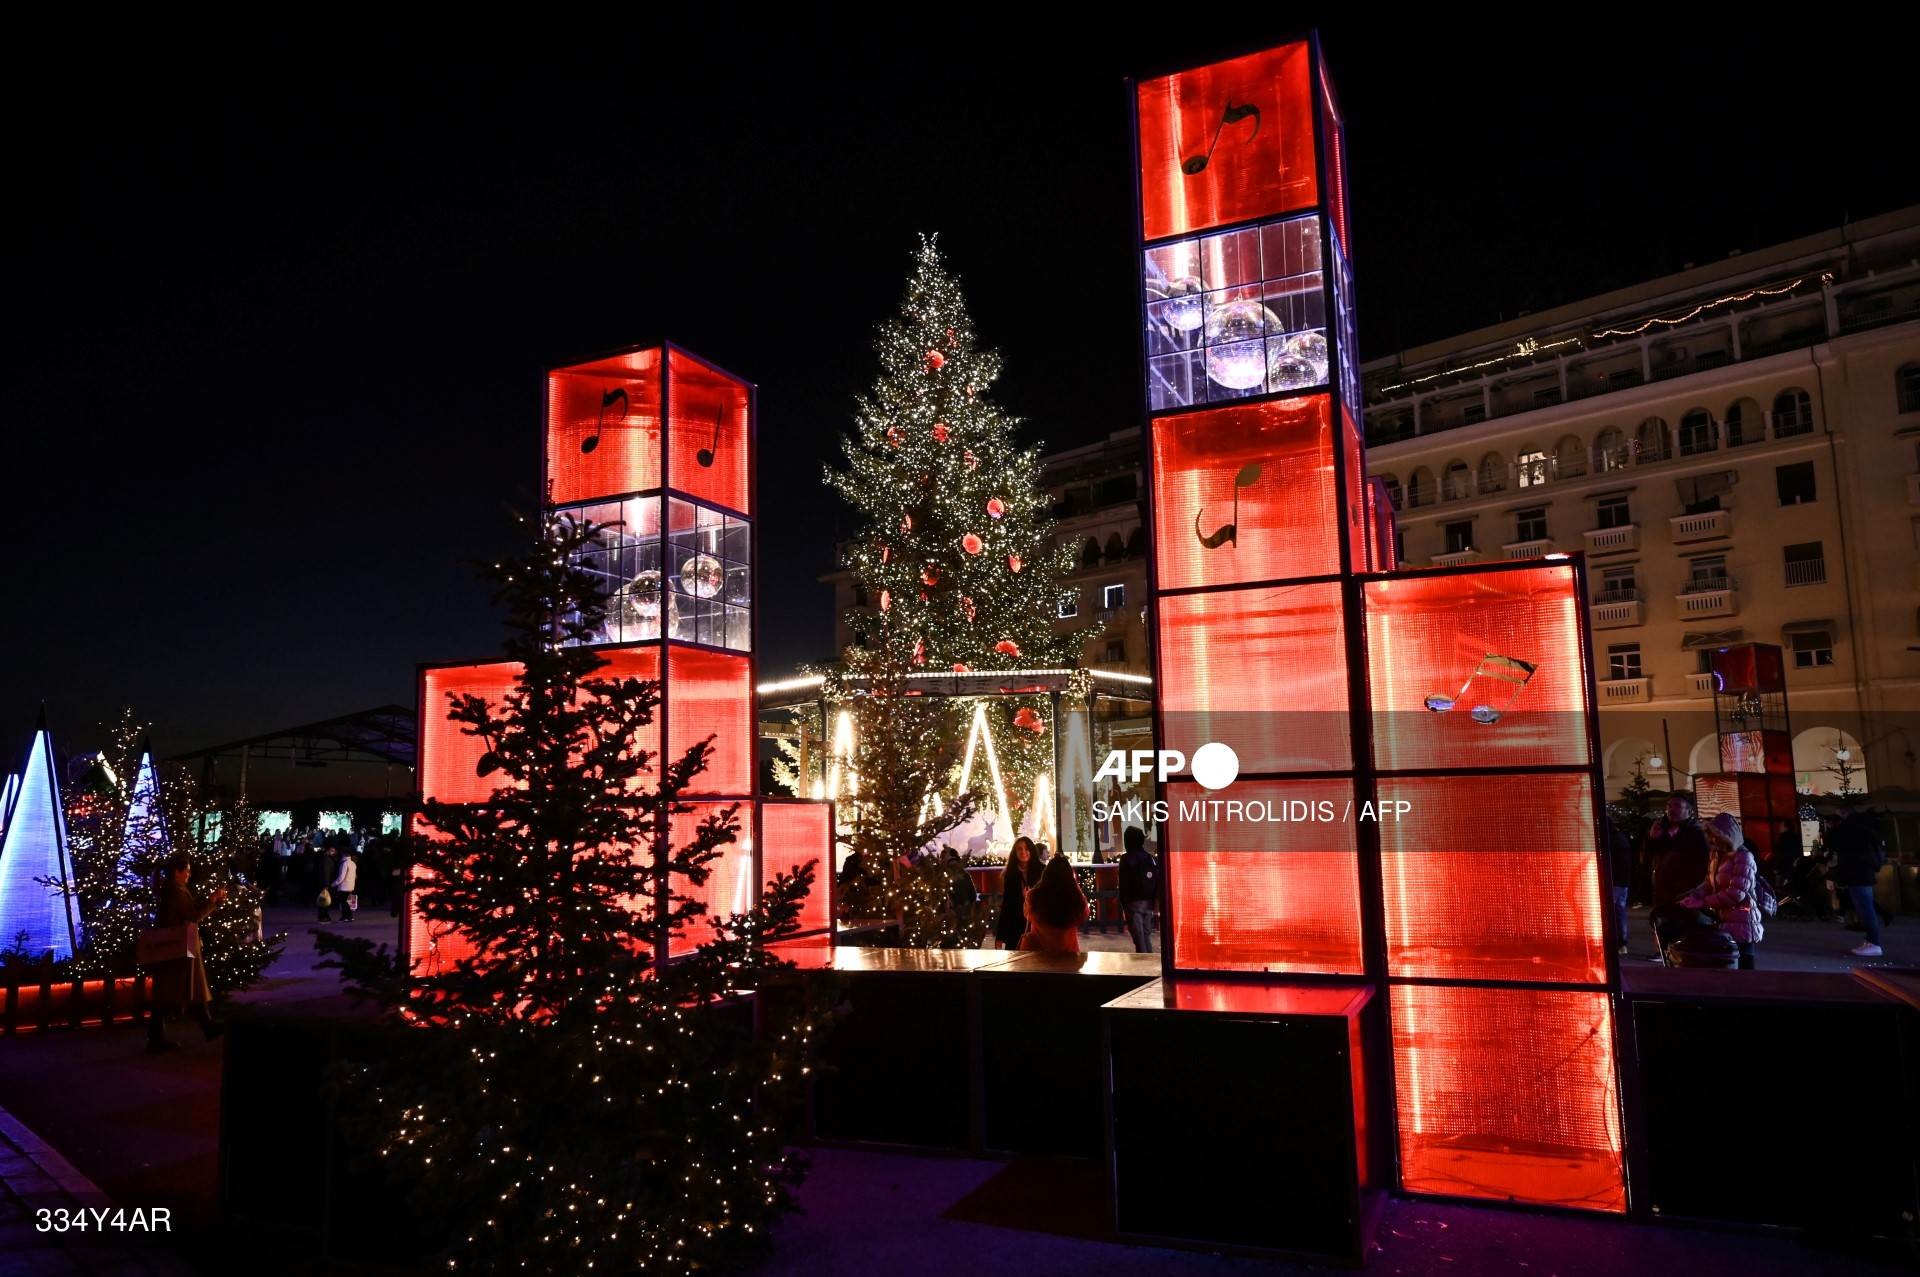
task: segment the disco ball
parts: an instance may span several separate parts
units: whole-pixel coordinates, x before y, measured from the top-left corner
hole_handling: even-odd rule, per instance
[[[1169,282],[1166,295],[1168,304],[1163,307],[1162,313],[1170,327],[1181,332],[1191,332],[1201,328],[1205,317],[1201,282],[1196,276],[1186,276]]]
[[[1317,383],[1326,381],[1329,358],[1327,342],[1324,334],[1318,331],[1308,331],[1294,334],[1286,339],[1285,346],[1288,353],[1304,359],[1314,370]]]
[[[724,569],[719,561],[710,555],[696,554],[683,561],[679,571],[679,583],[683,591],[698,598],[709,599],[718,595],[724,587],[725,581]]]
[[[1275,344],[1267,349],[1264,370],[1271,390],[1283,391],[1319,385],[1324,380],[1324,372],[1317,372],[1308,360],[1287,350],[1283,345]]]
[[[1243,299],[1208,308],[1205,329],[1208,377],[1228,389],[1246,390],[1259,388],[1267,378],[1265,354],[1257,339],[1277,325],[1277,320],[1263,304],[1255,300]]]

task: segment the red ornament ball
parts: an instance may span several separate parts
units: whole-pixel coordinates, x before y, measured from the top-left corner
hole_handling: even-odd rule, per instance
[[[995,652],[1017,658],[1021,654],[1018,645],[1009,639],[1003,639],[995,645]]]
[[[944,422],[936,422],[932,429],[932,436],[936,442],[943,443],[947,442],[950,437],[950,430]]]
[[[1046,732],[1046,724],[1032,707],[1023,707],[1014,714],[1013,722],[1014,726],[1039,734]]]
[[[890,592],[883,589],[879,595],[879,610],[884,613],[890,609]]]
[[[952,668],[952,672],[959,673],[970,672],[971,668],[967,663],[955,663]]]
[[[982,552],[984,545],[983,541],[976,534],[968,533],[962,538],[962,547],[969,555],[976,555]]]
[[[926,351],[925,362],[929,370],[937,371],[943,367],[946,361],[945,357],[937,348]]]
[[[900,431],[894,427],[888,427],[885,433],[885,437],[888,445],[896,449],[900,447],[902,442],[902,437]]]
[[[991,518],[998,519],[1004,515],[1005,509],[1003,502],[997,498],[991,498],[986,504],[986,512]]]
[[[1021,570],[1023,566],[1023,562],[1019,555],[1010,554],[1007,559],[1009,570],[1013,573],[1018,574]]]
[[[940,579],[937,565],[929,564],[922,568],[921,581],[929,587],[937,585]]]

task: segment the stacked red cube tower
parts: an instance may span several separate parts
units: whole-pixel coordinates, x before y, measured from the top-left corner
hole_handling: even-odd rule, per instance
[[[1783,651],[1777,644],[1743,643],[1717,649],[1711,655],[1717,740],[1721,771],[1693,779],[1701,819],[1727,811],[1741,819],[1745,839],[1765,862],[1773,862],[1798,829],[1798,799]]]
[[[801,922],[806,933],[829,932],[833,826],[830,803],[757,799],[753,579],[755,567],[755,390],[751,384],[670,343],[550,369],[547,373],[543,484],[547,510],[591,521],[604,529],[579,564],[604,582],[609,614],[593,645],[607,663],[600,677],[660,679],[662,694],[646,748],[675,759],[704,738],[714,738],[708,765],[669,828],[690,831],[711,811],[738,806],[740,831],[700,889],[678,880],[672,891],[702,898],[713,920],[747,909],[767,879],[813,860],[820,867]],[[519,667],[510,661],[425,666],[419,688],[419,783],[421,796],[447,802],[482,801],[494,783],[476,773],[483,745],[446,719],[449,694],[475,693],[497,702],[513,686]],[[421,919],[409,906],[405,944],[416,966],[428,969],[463,954],[465,940]],[[657,957],[666,959],[700,943],[702,922],[676,932]]]
[[[1626,1201],[1614,1031],[1618,976],[1598,834],[1603,802],[1580,559],[1396,572],[1390,515],[1364,477],[1343,123],[1315,37],[1134,84],[1146,408],[1150,446],[1151,614],[1159,741],[1188,757],[1215,740],[1235,749],[1240,778],[1216,794],[1184,775],[1167,784],[1165,961],[1170,977],[1366,980],[1384,997],[1385,1034],[1399,1185],[1404,1191],[1619,1211]],[[1369,808],[1406,814],[1372,821]]]

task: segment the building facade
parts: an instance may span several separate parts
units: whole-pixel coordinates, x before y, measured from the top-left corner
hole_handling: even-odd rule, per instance
[[[1786,648],[1796,770],[1803,789],[1920,789],[1920,206],[1377,360],[1364,366],[1369,471],[1387,482],[1395,507],[1402,564],[1416,567],[1585,550],[1608,791],[1618,793],[1640,769],[1657,788],[1689,786],[1692,775],[1719,770],[1706,654],[1726,642],[1765,641]]]

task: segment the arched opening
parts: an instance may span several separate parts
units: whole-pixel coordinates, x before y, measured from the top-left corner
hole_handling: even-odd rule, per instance
[[[1594,471],[1600,473],[1623,469],[1628,463],[1628,446],[1622,431],[1615,427],[1606,427],[1596,436],[1593,448]]]
[[[1813,420],[1810,397],[1806,391],[1797,387],[1790,387],[1775,397],[1772,413],[1775,438],[1783,438],[1812,432]]]
[[[1132,529],[1128,538],[1126,548],[1126,555],[1129,559],[1145,557],[1147,550],[1146,534],[1143,526]]]
[[[1529,488],[1543,485],[1549,480],[1550,466],[1547,452],[1534,445],[1526,443],[1517,450],[1515,461],[1515,471],[1518,488]]]
[[[1125,543],[1119,534],[1115,532],[1109,536],[1105,546],[1104,557],[1109,562],[1119,562],[1125,557]]]
[[[1672,455],[1670,430],[1664,419],[1656,416],[1643,420],[1639,427],[1634,440],[1634,456],[1637,464],[1646,464],[1668,460]]]
[[[1758,402],[1749,396],[1737,400],[1728,407],[1724,423],[1727,446],[1736,447],[1763,441],[1765,437],[1763,413]]]
[[[1089,537],[1084,546],[1080,557],[1082,566],[1086,568],[1098,567],[1100,560],[1100,547],[1097,539]]]
[[[1834,727],[1814,727],[1799,732],[1793,740],[1793,754],[1797,788],[1819,795],[1864,794],[1869,788],[1865,755],[1857,739],[1845,731]]]
[[[1436,485],[1432,472],[1427,467],[1418,467],[1411,475],[1408,481],[1406,491],[1407,505],[1412,508],[1417,508],[1430,505],[1435,501]]]
[[[1443,481],[1443,491],[1444,499],[1450,501],[1465,500],[1473,494],[1473,474],[1464,461],[1456,459],[1448,463],[1445,469]]]
[[[1902,365],[1896,372],[1896,411],[1903,414],[1920,412],[1920,361]]]
[[[1578,436],[1568,435],[1561,438],[1554,448],[1553,465],[1555,475],[1562,479],[1584,476],[1588,470],[1586,447]]]
[[[1604,755],[1605,783],[1609,797],[1618,797],[1633,781],[1636,773],[1643,772],[1652,788],[1666,790],[1669,785],[1667,761],[1660,756],[1659,748],[1643,738],[1625,738],[1607,747]],[[1662,765],[1656,769],[1652,764],[1657,757]]]
[[[1480,461],[1477,472],[1478,492],[1484,495],[1501,492],[1506,488],[1506,460],[1499,452],[1488,452]]]
[[[1717,734],[1709,734],[1698,740],[1689,752],[1686,770],[1690,780],[1704,774],[1718,773],[1721,769]]]
[[[1718,447],[1712,416],[1705,408],[1695,408],[1687,411],[1680,420],[1678,440],[1680,454],[1684,456],[1696,455],[1714,451]]]

